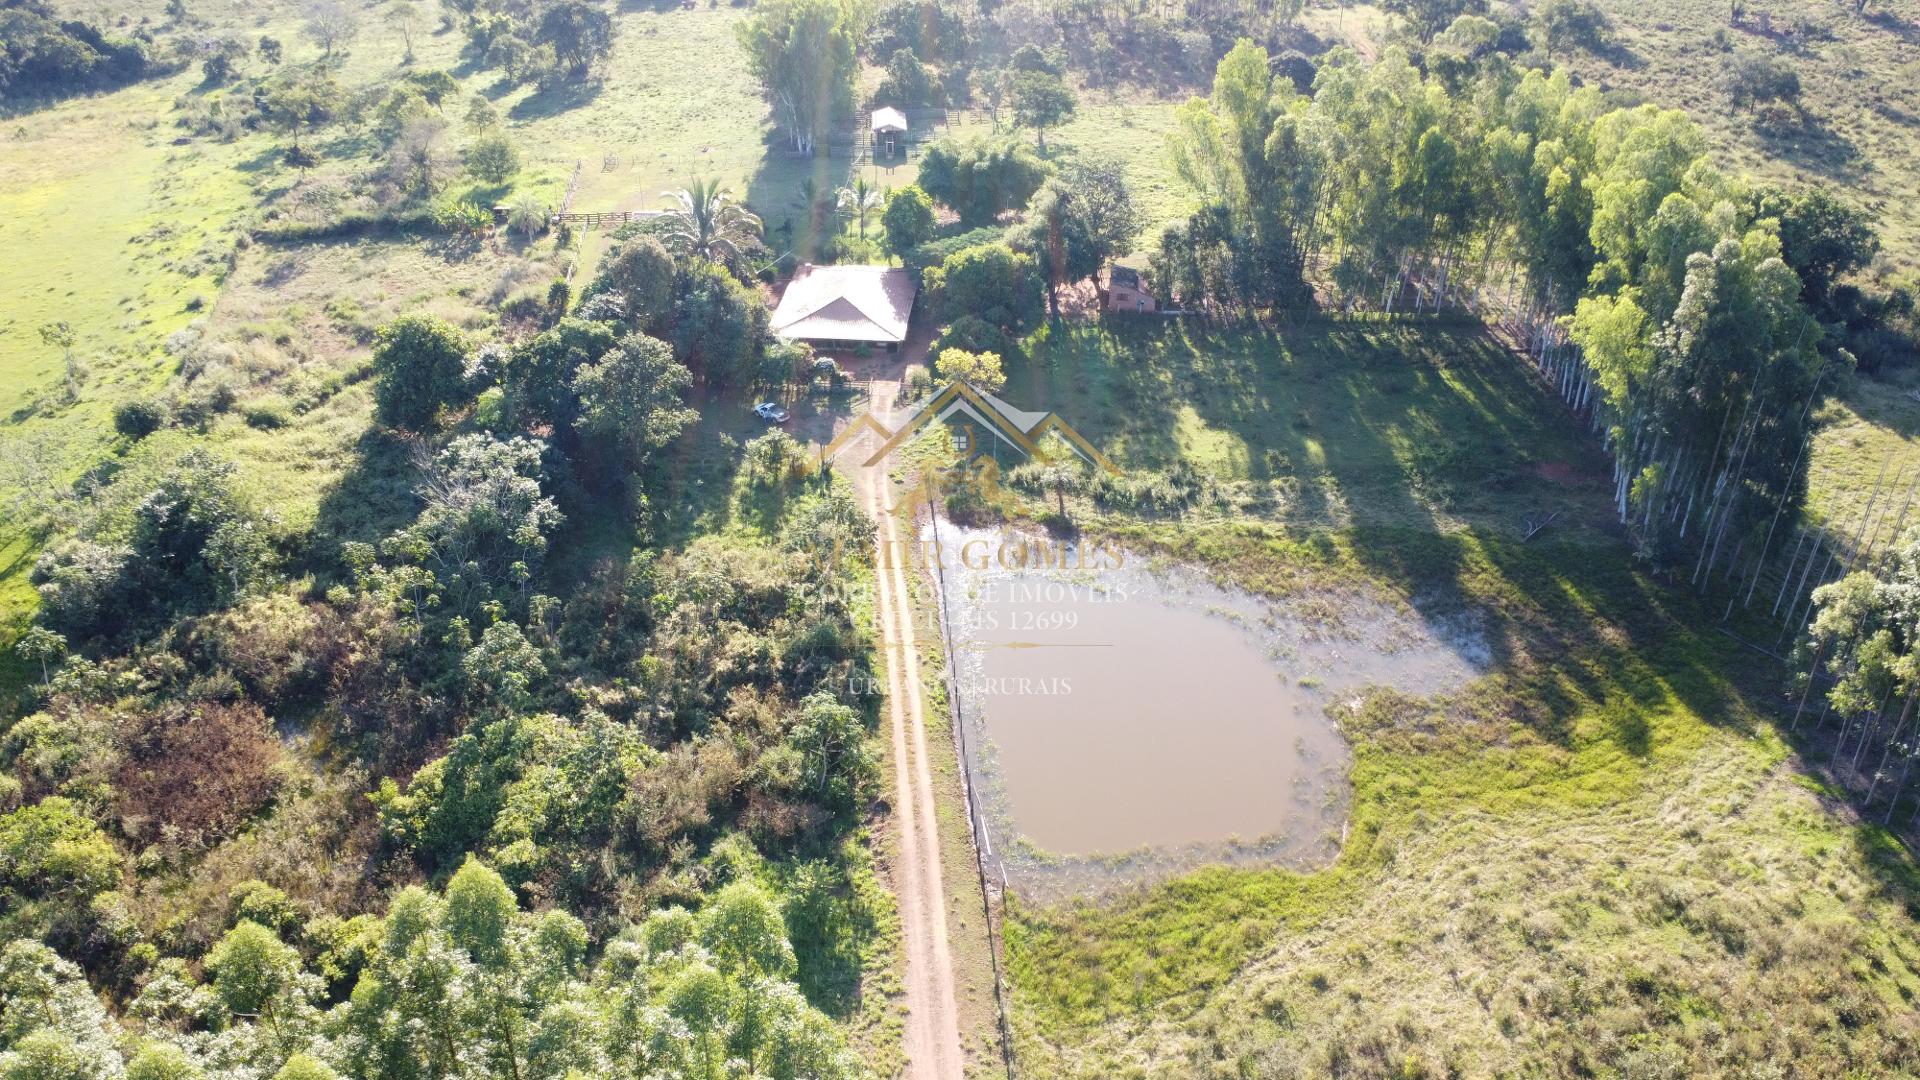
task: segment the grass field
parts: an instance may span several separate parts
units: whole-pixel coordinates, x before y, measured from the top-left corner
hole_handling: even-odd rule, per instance
[[[68,480],[107,449],[113,405],[156,390],[167,377],[163,341],[216,295],[233,245],[233,222],[250,203],[250,179],[241,147],[174,148],[165,120],[171,88],[160,85],[130,88],[107,99],[74,101],[8,122],[7,152],[0,156],[0,244],[9,254],[0,264],[0,294],[8,298],[0,320],[0,445],[36,448],[58,465],[57,474]],[[22,572],[34,545],[10,524],[0,535],[6,556],[0,577],[0,623],[10,623],[33,603]],[[41,327],[64,320],[75,332],[74,356],[80,369],[78,402],[67,401],[63,351],[42,341]]]
[[[1577,71],[1596,84],[1634,93],[1663,105],[1683,107],[1712,133],[1732,165],[1764,176],[1829,187],[1858,201],[1878,215],[1888,261],[1909,274],[1920,269],[1920,50],[1920,5],[1910,0],[1883,0],[1858,15],[1850,4],[1814,4],[1790,0],[1749,0],[1740,24],[1729,25],[1729,4],[1718,0],[1674,0],[1656,5],[1604,0],[1600,4],[1614,20],[1624,52],[1619,64],[1583,54],[1566,57]],[[1800,76],[1805,123],[1775,134],[1755,124],[1752,115],[1733,108],[1721,80],[1731,49],[1771,54],[1790,64]],[[1787,30],[1800,18],[1816,29],[1803,42],[1790,39]],[[1725,47],[1714,39],[1724,29]]]
[[[1508,534],[1520,529],[1526,514],[1562,513],[1555,529],[1580,534],[1609,533],[1604,464],[1589,433],[1542,408],[1539,388],[1527,370],[1475,326],[1439,329],[1377,323],[1316,323],[1284,330],[1249,332],[1176,320],[1120,319],[1098,325],[1070,324],[1052,330],[1012,372],[1008,392],[1027,407],[1055,409],[1122,464],[1158,469],[1183,462],[1241,485],[1253,509],[1299,525],[1395,525],[1448,530],[1468,525]]]
[[[1340,515],[1279,501],[1169,522],[1074,507],[1085,528],[1117,533],[1270,595],[1331,587],[1376,589],[1435,616],[1467,609],[1485,621],[1493,669],[1456,696],[1431,702],[1378,693],[1337,715],[1354,749],[1354,817],[1341,859],[1325,872],[1210,870],[1104,904],[1016,910],[1009,930],[1022,1067],[1047,1076],[1270,1075],[1752,1075],[1770,1059],[1820,1062],[1820,1072],[1885,1075],[1920,1038],[1910,1013],[1920,982],[1914,863],[1888,836],[1824,797],[1817,769],[1773,732],[1779,673],[1712,629],[1712,617],[1643,573],[1607,529],[1604,484],[1540,488],[1542,466],[1579,462],[1588,440],[1509,362],[1473,334],[1336,324],[1269,335],[1089,330],[1046,344],[1008,392],[1039,394],[1128,467],[1196,463],[1251,482],[1290,469],[1303,490],[1339,491]],[[1523,544],[1510,518],[1538,492],[1580,524]],[[1460,455],[1420,463],[1419,448],[1444,438]]]
[[[1857,521],[1871,495],[1882,468],[1891,460],[1888,476],[1890,483],[1897,472],[1909,476],[1920,463],[1920,401],[1911,396],[1911,387],[1901,382],[1863,378],[1857,378],[1844,396],[1826,403],[1818,416],[1822,426],[1809,465],[1809,499],[1813,512],[1835,522]]]

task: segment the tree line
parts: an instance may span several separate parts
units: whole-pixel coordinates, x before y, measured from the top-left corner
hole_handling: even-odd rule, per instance
[[[1857,280],[1879,247],[1865,212],[1824,191],[1784,189],[1723,171],[1712,159],[1701,129],[1678,110],[1613,106],[1599,89],[1576,87],[1564,72],[1516,69],[1469,16],[1436,33],[1421,65],[1397,48],[1372,65],[1337,49],[1320,64],[1309,96],[1248,42],[1221,61],[1210,96],[1184,106],[1168,149],[1177,172],[1205,196],[1202,207],[1160,234],[1150,274],[1164,299],[1230,318],[1318,305],[1383,314],[1449,309],[1476,312],[1507,332],[1612,456],[1615,511],[1661,574],[1699,589],[1732,582],[1728,612],[1769,574],[1796,603],[1815,586],[1797,659],[1804,674],[1796,727],[1810,711],[1822,727],[1837,717],[1839,760],[1891,822],[1916,756],[1916,669],[1909,654],[1920,632],[1908,595],[1915,554],[1899,533],[1907,514],[1884,508],[1874,532],[1893,522],[1885,554],[1869,558],[1876,537],[1824,530],[1804,564],[1788,542],[1799,528],[1818,403],[1861,368],[1878,368],[1912,349],[1901,322],[1913,309],[1910,295]]]
[[[1795,513],[1806,482],[1800,468],[1814,402],[1853,368],[1843,279],[1869,262],[1876,243],[1861,211],[1824,194],[1784,191],[1727,174],[1714,164],[1699,127],[1677,110],[1614,106],[1595,88],[1576,88],[1565,73],[1516,69],[1467,15],[1437,36],[1424,68],[1396,48],[1372,65],[1337,49],[1320,64],[1310,97],[1274,71],[1265,50],[1244,42],[1221,61],[1211,95],[1184,106],[1168,148],[1177,171],[1205,197],[1203,207],[1159,236],[1150,275],[1164,298],[1231,317],[1318,303],[1388,313],[1468,306],[1509,316],[1525,347],[1601,434],[1613,458],[1617,510],[1647,553],[1694,582],[1743,555],[1742,573],[1758,573],[1767,525],[1778,513]]]

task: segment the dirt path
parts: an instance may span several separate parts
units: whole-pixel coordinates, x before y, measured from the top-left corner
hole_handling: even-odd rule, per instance
[[[892,873],[900,907],[906,954],[906,1042],[909,1077],[931,1080],[963,1080],[965,1062],[960,1040],[932,773],[929,763],[924,701],[910,591],[899,559],[876,567],[877,603],[887,681],[894,770],[894,809],[899,845],[899,860]],[[875,523],[884,550],[901,551],[902,527],[896,518],[885,468],[849,467],[863,507]],[[899,388],[896,382],[874,381],[869,405],[880,414],[890,411]]]

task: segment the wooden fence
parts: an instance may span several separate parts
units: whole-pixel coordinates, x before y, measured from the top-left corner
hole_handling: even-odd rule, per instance
[[[563,223],[576,228],[597,229],[617,227],[634,222],[653,219],[664,215],[666,211],[654,210],[635,210],[627,211],[570,212],[555,214],[552,220],[556,224]]]

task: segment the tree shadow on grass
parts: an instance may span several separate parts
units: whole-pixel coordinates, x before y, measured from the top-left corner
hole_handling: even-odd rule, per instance
[[[541,88],[513,105],[507,112],[512,120],[523,122],[552,117],[564,112],[590,104],[598,98],[604,89],[603,81],[596,79],[581,83],[569,83],[549,88]]]
[[[1804,112],[1798,126],[1782,129],[1755,125],[1753,129],[1756,137],[1769,154],[1820,175],[1836,179],[1851,179],[1860,177],[1864,164],[1860,150],[1852,141],[1832,127],[1824,118]]]
[[[1611,66],[1621,70],[1634,71],[1643,69],[1647,66],[1644,58],[1623,42],[1614,40],[1589,48],[1593,55]]]
[[[258,174],[277,167],[286,155],[285,148],[276,144],[270,144],[255,153],[236,162],[233,167],[236,171],[248,174]]]
[[[1892,10],[1881,8],[1863,14],[1862,18],[1869,23],[1899,37],[1903,42],[1910,43],[1920,42],[1920,24]]]
[[[1876,823],[1861,822],[1850,830],[1857,853],[1873,878],[1882,896],[1904,905],[1909,918],[1920,920],[1920,866],[1915,865],[1916,854],[1908,838],[1912,834],[1903,835]],[[1904,820],[1896,814],[1894,821],[1897,827]],[[1909,803],[1905,808],[1910,814],[1913,808]]]
[[[787,151],[784,136],[770,132],[760,162],[742,195],[748,207],[760,216],[765,226],[765,240],[774,255],[791,253],[796,262],[816,261],[839,223],[833,211],[835,190],[850,183],[855,169],[851,158],[825,155],[805,156]],[[815,221],[809,211],[805,193],[807,181],[812,180],[816,197],[824,203],[825,209]]]
[[[1473,624],[1484,649],[1482,668],[1504,679],[1515,718],[1555,744],[1569,745],[1583,716],[1636,757],[1647,754],[1657,733],[1647,723],[1651,710],[1678,704],[1715,723],[1744,729],[1759,715],[1732,672],[1746,669],[1734,645],[1707,630],[1714,618],[1687,592],[1660,585],[1609,532],[1596,542],[1522,541],[1521,519],[1541,496],[1532,480],[1540,464],[1582,463],[1596,454],[1586,427],[1477,326],[1317,322],[1282,330],[1189,322],[1149,332],[1122,327],[1072,329],[1035,354],[1049,363],[1027,376],[1075,405],[1070,420],[1098,444],[1118,449],[1126,465],[1162,468],[1200,452],[1253,480],[1293,480],[1299,497],[1280,522],[1263,523],[1260,535],[1272,538],[1275,560],[1286,550],[1351,565],[1405,597],[1439,640],[1455,640],[1464,622]],[[1593,520],[1607,521],[1605,485],[1586,482],[1553,493]],[[1447,506],[1455,499],[1472,503],[1465,528]],[[1263,577],[1255,538],[1248,568]],[[1068,408],[1050,399],[1029,407]]]
[[[654,513],[654,545],[662,548],[681,547],[699,535],[723,530],[731,522],[734,481],[741,463],[741,444],[758,432],[745,404],[727,395],[697,389],[690,404],[700,413],[700,420],[669,445],[658,452],[653,466],[656,478],[650,499]]]
[[[1009,362],[1009,382],[1001,396],[1020,409],[1054,412],[1095,445],[1128,468],[1166,468],[1181,458],[1178,438],[1179,402],[1175,355],[1187,346],[1177,323],[1124,319],[1091,323],[1074,321],[1053,323],[1031,341],[1024,357]]]
[[[413,441],[375,426],[368,429],[356,443],[354,463],[321,498],[315,525],[303,559],[305,570],[323,578],[337,577],[344,569],[341,560],[341,545],[351,542],[376,543],[413,520],[421,506],[414,489],[419,479]]]

